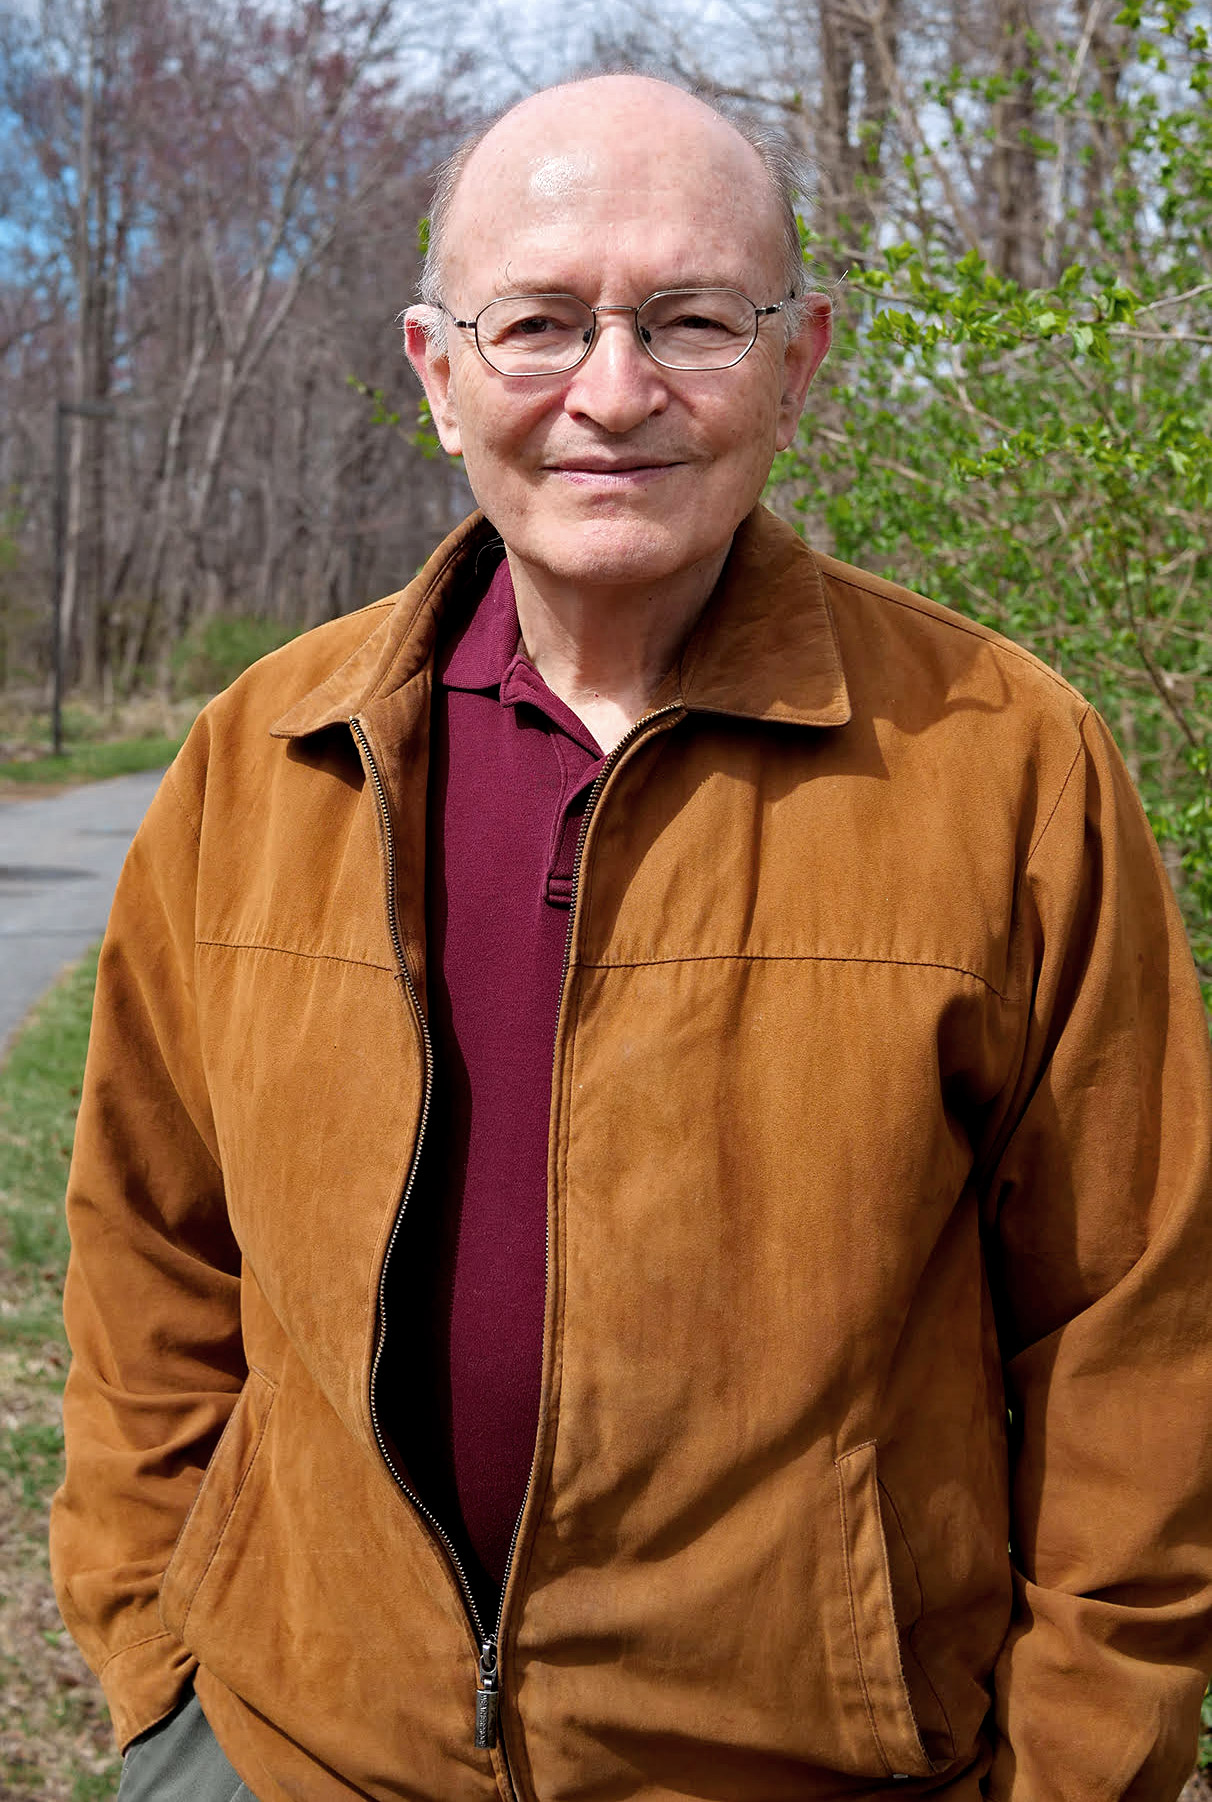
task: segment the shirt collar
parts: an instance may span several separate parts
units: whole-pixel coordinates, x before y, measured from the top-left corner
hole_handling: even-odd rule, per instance
[[[437,660],[437,679],[445,688],[471,692],[496,692],[502,706],[516,706],[522,702],[535,708],[597,760],[603,756],[591,733],[575,713],[551,691],[521,646],[515,593],[507,560],[502,559],[485,593],[461,631]]]
[[[494,690],[500,688],[519,648],[519,629],[514,590],[507,560],[502,558],[482,598],[468,621],[438,660],[437,679],[447,688],[470,691]]]

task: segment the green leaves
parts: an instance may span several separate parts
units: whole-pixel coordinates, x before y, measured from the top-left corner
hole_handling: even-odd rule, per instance
[[[385,393],[381,388],[372,388],[355,376],[347,376],[347,384],[371,404],[370,423],[376,426],[385,426],[401,431],[409,443],[416,447],[427,460],[436,460],[443,455],[427,398],[422,397],[416,401],[415,422],[410,428],[405,426],[403,412],[388,405]]]
[[[995,273],[977,251],[970,251],[953,264],[934,259],[913,244],[901,244],[884,251],[885,269],[874,267],[851,274],[851,288],[886,303],[873,312],[869,324],[872,340],[924,351],[943,343],[977,345],[992,351],[1010,350],[1039,341],[1067,337],[1074,351],[1104,363],[1110,361],[1109,333],[1113,327],[1133,325],[1139,301],[1116,273],[1092,278],[1080,264],[1070,265],[1051,290],[1027,290]]]
[[[1209,35],[1179,0],[1124,5],[1118,20],[1127,33],[1116,83],[1078,91],[1071,47],[1050,66],[1045,47],[1033,46],[1032,79],[1074,135],[1066,156],[1074,192],[1084,196],[1084,217],[1060,216],[1055,275],[1038,288],[1019,284],[976,248],[957,254],[955,221],[926,211],[926,187],[914,189],[918,235],[850,264],[832,371],[820,380],[797,443],[777,461],[774,480],[781,505],[801,514],[813,537],[844,558],[885,572],[1010,634],[1075,683],[1108,718],[1144,797],[1212,999],[1212,284],[1212,111],[1205,102]],[[989,82],[956,73],[931,96],[978,120]],[[1055,166],[1050,141],[1032,146],[1043,183]]]

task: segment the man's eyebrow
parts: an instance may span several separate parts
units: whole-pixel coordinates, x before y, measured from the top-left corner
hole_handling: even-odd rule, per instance
[[[575,292],[565,282],[537,277],[530,279],[520,278],[512,265],[507,265],[494,276],[495,285],[486,296],[487,300],[508,296]]]
[[[502,278],[500,285],[493,290],[495,297],[507,297],[513,295],[559,294],[572,293],[576,291],[565,284],[550,280],[536,279],[528,281]]]

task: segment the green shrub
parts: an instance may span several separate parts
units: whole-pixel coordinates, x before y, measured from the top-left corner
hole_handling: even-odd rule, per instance
[[[216,615],[192,627],[174,650],[172,659],[174,684],[178,693],[184,695],[213,694],[226,687],[254,662],[288,642],[297,635],[297,629],[272,620],[249,616]]]
[[[863,255],[834,247],[850,266],[835,353],[793,444],[776,460],[772,481],[784,513],[802,512],[813,538],[844,559],[878,571],[975,617],[1030,648],[1097,706],[1118,738],[1175,882],[1210,1007],[1212,1003],[1212,544],[1212,295],[1207,277],[1212,248],[1212,117],[1207,32],[1185,0],[1154,0],[1119,12],[1123,82],[1115,108],[1116,175],[1107,205],[1096,212],[1080,252],[1047,287],[1029,289],[990,266],[975,249],[956,257],[956,233],[925,217],[913,242],[882,242]],[[1050,67],[1042,45],[1032,79],[1071,100],[1077,75],[1066,52]],[[982,77],[955,75],[976,104]]]

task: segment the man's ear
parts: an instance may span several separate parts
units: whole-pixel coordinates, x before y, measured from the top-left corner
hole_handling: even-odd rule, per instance
[[[805,404],[810,385],[830,346],[832,333],[832,304],[827,294],[816,292],[803,298],[803,315],[799,328],[787,347],[784,356],[784,388],[780,403],[776,443],[779,450],[785,449],[792,439]]]
[[[435,308],[417,305],[407,310],[404,317],[406,354],[424,389],[441,445],[449,455],[462,455],[462,447],[456,407],[452,390],[449,354],[446,349],[435,344],[432,334]]]

